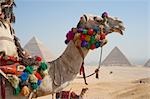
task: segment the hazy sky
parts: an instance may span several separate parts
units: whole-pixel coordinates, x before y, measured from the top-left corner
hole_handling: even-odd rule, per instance
[[[105,11],[109,13],[110,16],[114,16],[120,18],[118,19],[122,19],[125,25],[126,29],[125,33],[124,31],[124,36],[122,36],[118,34],[112,34],[107,37],[108,41],[108,45],[104,46],[103,55],[103,59],[107,56],[110,51],[116,46],[120,47],[119,48],[127,57],[133,64],[142,64],[150,58],[150,13],[149,15],[150,9],[150,4],[149,0],[16,0],[17,8],[15,8],[16,22],[14,25],[16,32],[17,36],[20,38],[22,45],[26,44],[28,40],[35,36],[40,40],[50,49],[53,54],[57,57],[63,52],[66,46],[64,43],[65,38],[66,34],[72,27],[76,27],[77,24],[81,16],[85,13],[87,13],[99,15]],[[99,63],[98,62],[100,49],[96,49],[98,50],[91,51],[86,59],[86,63],[89,64],[95,62]]]

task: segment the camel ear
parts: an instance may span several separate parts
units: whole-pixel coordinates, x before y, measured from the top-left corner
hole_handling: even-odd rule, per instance
[[[77,28],[80,28],[81,26],[81,22],[79,21],[77,25]]]

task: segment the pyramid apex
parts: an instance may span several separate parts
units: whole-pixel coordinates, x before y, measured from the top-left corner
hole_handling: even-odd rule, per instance
[[[120,50],[116,45],[113,49],[117,49]]]
[[[39,56],[43,58],[46,62],[48,62],[52,60],[53,60],[53,56],[48,48],[39,40],[38,39],[37,37],[33,36],[27,43],[24,47],[24,49],[28,51],[32,56]]]
[[[143,65],[146,67],[150,67],[150,59]]]
[[[102,63],[102,65],[107,66],[131,66],[131,64],[126,57],[116,45],[109,54],[104,60]]]

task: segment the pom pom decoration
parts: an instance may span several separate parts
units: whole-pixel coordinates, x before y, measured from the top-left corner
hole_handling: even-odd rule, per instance
[[[41,71],[42,70],[43,71],[47,69],[48,67],[46,63],[44,62],[43,61],[40,65],[39,70]]]
[[[81,38],[79,39],[84,40],[85,40],[86,36],[87,35],[81,34]]]
[[[38,84],[36,83],[31,83],[31,88],[34,90],[38,88]]]
[[[77,31],[77,32],[82,33],[83,31],[82,27],[81,29],[80,27]]]
[[[88,29],[88,35],[92,36],[94,32],[94,30],[92,29]]]
[[[97,48],[101,46],[101,43],[100,42],[96,42],[95,45],[96,49]]]
[[[8,81],[11,83],[12,87],[17,88],[19,84],[19,78],[15,75],[11,75],[13,76],[8,76]]]
[[[96,25],[93,29],[96,33],[100,31],[99,27],[97,26]]]
[[[38,56],[37,55],[35,60],[39,62],[43,61],[42,60],[42,58]]]
[[[25,70],[25,72],[29,73],[30,74],[34,73],[33,72],[33,67],[31,66],[27,66]]]
[[[88,30],[84,29],[83,30],[82,34],[87,34],[88,32]]]
[[[81,44],[81,47],[87,47],[88,46],[88,42],[84,40],[83,40]]]
[[[91,36],[90,43],[92,44],[96,43],[94,42],[96,41],[94,36]]]
[[[108,13],[107,12],[103,12],[105,13],[102,13],[102,18],[108,17]]]
[[[80,47],[84,47],[88,49],[92,49],[93,51],[93,49],[98,48],[102,46],[103,46],[104,42],[103,44],[103,40],[107,39],[106,38],[106,34],[104,33],[102,32],[104,31],[100,31],[100,27],[99,26],[95,26],[95,27],[87,29],[83,28],[73,28],[71,29],[73,30],[68,32],[66,37],[68,38],[65,40],[66,45],[67,44],[71,41],[69,40],[73,40],[76,46]],[[106,17],[107,17],[107,13],[105,12],[103,16]]]
[[[100,35],[100,40],[101,40],[105,39],[106,35],[107,34],[103,33],[101,34]]]
[[[96,34],[95,37],[95,38],[98,42],[100,39],[100,34]]]
[[[42,80],[42,79],[41,75],[37,72],[36,71],[34,75],[37,77],[38,80]]]
[[[23,96],[29,96],[30,92],[30,89],[35,90],[36,90],[41,83],[43,79],[46,76],[44,75],[48,75],[48,67],[46,63],[44,62],[40,62],[42,61],[41,57],[35,57],[34,59],[39,62],[41,63],[39,67],[38,65],[35,67],[39,68],[37,70],[39,71],[34,71],[33,68],[35,66],[27,66],[25,67],[24,65],[24,68],[21,73],[20,75],[16,75],[18,74],[14,75],[10,74],[7,75],[8,79],[8,80],[12,86],[13,88],[13,94],[15,95],[19,95],[20,92]]]
[[[78,40],[79,38],[80,40],[81,33],[76,33],[76,35],[74,37],[74,41]]]
[[[96,48],[95,44],[92,44],[90,48],[91,50],[92,48],[92,50]]]
[[[65,40],[65,44],[68,44],[69,42],[69,40]]]
[[[85,39],[88,43],[90,40],[90,36],[88,35],[86,35]]]
[[[71,39],[72,41],[74,37],[74,33],[71,31],[69,31],[66,36],[68,38],[66,39],[70,41]]]
[[[19,94],[21,90],[19,86],[18,87],[14,89],[13,93],[15,96],[19,95]]]
[[[26,72],[23,72],[20,77],[21,81],[23,81],[23,82],[27,80],[28,79],[28,75],[30,75]]]
[[[24,86],[21,90],[21,94],[24,96],[29,96],[30,92],[30,89],[26,86]]]
[[[30,74],[32,75],[29,75],[29,79],[31,83],[37,83],[38,80],[34,74]]]
[[[38,83],[37,81],[38,86],[41,84],[42,80],[38,80]]]

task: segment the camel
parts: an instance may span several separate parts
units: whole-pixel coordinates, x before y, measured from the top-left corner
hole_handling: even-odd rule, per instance
[[[52,94],[58,92],[62,90],[69,85],[72,80],[75,79],[76,75],[78,74],[82,63],[83,63],[83,59],[85,58],[89,51],[89,49],[78,46],[77,48],[78,42],[80,40],[74,39],[68,43],[67,47],[60,57],[59,56],[56,60],[49,62],[47,62],[48,67],[47,74],[43,79],[41,84],[36,92],[35,91],[36,97],[44,95]],[[77,26],[77,28],[84,28],[89,29],[87,28],[99,27],[100,25],[104,25],[102,23],[103,19],[101,17],[94,15],[90,15],[90,16],[85,14],[85,15],[82,16]],[[6,92],[6,99],[24,99],[29,98],[20,95],[16,96],[14,96],[12,92],[13,92],[12,88],[9,83],[7,83]],[[115,24],[116,26],[111,27],[109,31],[114,30],[113,27],[119,27],[120,24]],[[122,28],[116,28],[121,30],[118,31],[123,31]],[[4,31],[6,29],[4,28],[0,28]],[[119,34],[124,33],[122,32],[118,32]],[[115,22],[115,20],[114,20],[110,22]],[[8,51],[9,54],[12,51]],[[31,92],[32,95],[35,92]],[[31,98],[32,96],[33,95],[28,96]],[[8,34],[8,33],[6,30],[5,32]],[[81,55],[81,51],[82,53],[84,55]],[[0,43],[2,42],[1,40]],[[108,23],[107,25],[109,25]],[[12,45],[11,43],[10,45]],[[5,45],[5,42],[4,43]],[[1,99],[1,96],[0,98]]]
[[[62,91],[58,93],[56,93],[56,99],[85,99],[83,98],[88,89],[89,88],[82,88],[81,93],[78,95],[74,92],[70,90],[68,91]]]

